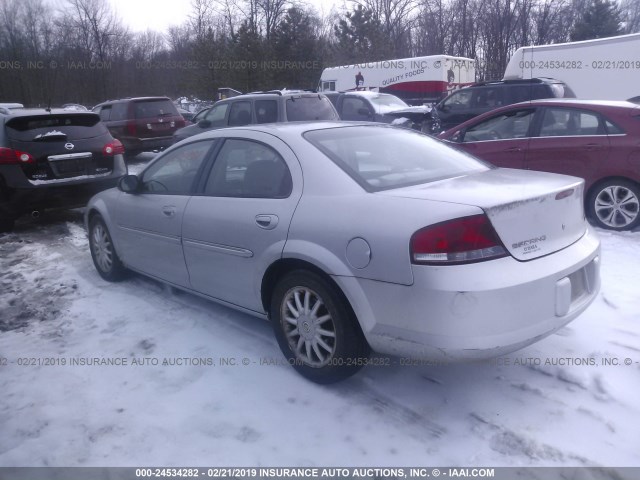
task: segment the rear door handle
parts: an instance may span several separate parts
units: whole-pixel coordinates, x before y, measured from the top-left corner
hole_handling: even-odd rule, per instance
[[[588,150],[598,150],[602,148],[603,148],[602,145],[594,143],[589,144],[585,145],[585,148]]]
[[[164,206],[162,209],[163,214],[167,217],[172,217],[174,216],[176,212],[176,208],[172,206]]]
[[[507,149],[507,152],[512,153],[519,153],[523,151],[524,150],[520,147],[512,147]]]
[[[277,226],[279,218],[275,215],[267,214],[262,214],[255,217],[256,224],[261,228],[268,230],[274,229]]]

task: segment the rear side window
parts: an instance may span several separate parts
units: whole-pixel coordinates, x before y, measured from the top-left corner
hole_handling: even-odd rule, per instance
[[[177,116],[179,115],[176,108],[169,99],[158,99],[156,100],[146,100],[134,102],[134,112],[135,118],[153,118],[173,115]]]
[[[340,120],[330,101],[326,97],[314,96],[305,96],[288,98],[286,101],[286,115],[288,121],[302,121],[325,120]]]
[[[98,115],[91,113],[85,114],[53,114],[19,117],[12,118],[6,124],[8,134],[10,138],[21,141],[38,141],[59,140],[65,135],[67,139],[82,138],[87,138],[101,135],[107,133],[107,129],[101,121]]]
[[[111,114],[112,110],[112,106],[110,105],[105,105],[100,108],[99,113],[101,120],[105,121],[109,121],[110,119]]]
[[[275,100],[257,100],[254,105],[255,109],[256,116],[256,120],[258,124],[266,123],[270,123],[277,122],[278,118],[278,114],[277,103]]]
[[[595,113],[565,108],[546,108],[544,114],[540,135],[541,137],[558,136],[587,136],[600,135],[604,134],[603,130],[600,125],[599,117]]]
[[[248,101],[239,101],[232,104],[229,115],[228,126],[240,126],[247,125],[251,123],[251,103]]]
[[[205,186],[205,194],[210,196],[256,198],[285,198],[289,196],[292,190],[292,181],[290,172],[284,160],[275,150],[261,143],[240,139],[227,139],[215,160],[214,166]]]
[[[111,114],[109,120],[113,121],[117,121],[126,120],[128,117],[128,103],[116,103],[111,106]]]
[[[610,121],[609,120],[605,120],[605,126],[608,134],[610,135],[614,135],[625,134],[624,130]]]
[[[351,127],[309,131],[303,136],[325,154],[367,191],[376,191],[430,182],[470,173],[484,171],[490,168],[478,159],[449,147],[434,139],[411,130],[387,127],[367,126]]]

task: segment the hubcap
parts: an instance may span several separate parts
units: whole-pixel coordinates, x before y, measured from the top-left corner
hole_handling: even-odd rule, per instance
[[[639,214],[640,201],[633,191],[623,186],[608,186],[599,192],[595,200],[594,209],[599,220],[604,224],[610,227],[617,228],[623,228],[635,221]]]
[[[92,246],[96,262],[101,270],[104,272],[109,272],[113,263],[113,249],[107,233],[105,229],[101,224],[96,224],[93,230],[92,241]]]
[[[311,289],[304,287],[294,287],[286,293],[281,306],[281,316],[286,336],[291,348],[295,353],[297,358],[309,365],[315,367],[321,367],[329,363],[335,352],[335,342],[336,336],[334,322],[321,297]]]

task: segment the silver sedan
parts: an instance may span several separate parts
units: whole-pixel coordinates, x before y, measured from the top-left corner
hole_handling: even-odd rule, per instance
[[[558,330],[585,310],[599,292],[599,241],[585,220],[583,209],[583,179],[563,175],[495,168],[417,132],[382,125],[342,123],[295,123],[224,129],[205,133],[180,142],[155,159],[139,176],[125,176],[117,188],[101,192],[91,200],[85,212],[91,251],[98,273],[107,280],[120,280],[130,269],[237,309],[270,319],[281,350],[295,369],[312,381],[324,384],[346,378],[367,362],[370,351],[415,358],[450,361],[497,356],[524,347]]]

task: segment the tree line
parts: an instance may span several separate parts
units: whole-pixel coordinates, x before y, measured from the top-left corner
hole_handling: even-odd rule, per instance
[[[90,106],[107,99],[145,95],[188,96],[211,101],[220,87],[230,87],[244,92],[284,88],[315,89],[324,67],[436,54],[477,58],[477,80],[500,79],[511,55],[520,46],[555,43],[640,32],[640,0],[622,0],[621,5],[612,0],[348,0],[340,7],[321,13],[301,0],[193,0],[187,21],[166,31],[132,32],[111,8],[108,0],[64,0],[61,6],[54,6],[45,0],[0,0],[0,102],[19,102],[30,106],[57,105],[74,102]]]

